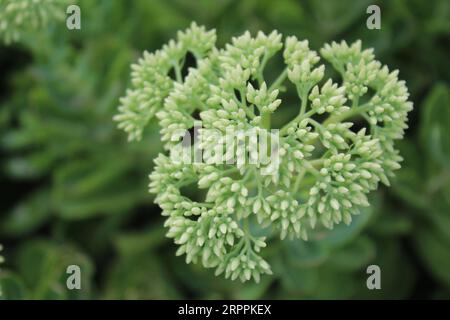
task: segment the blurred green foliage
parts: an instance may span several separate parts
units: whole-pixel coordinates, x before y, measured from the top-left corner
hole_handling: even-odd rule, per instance
[[[448,64],[450,53],[450,2],[446,0],[377,1],[382,13],[382,30],[366,29],[366,8],[372,1],[219,0],[115,1],[78,0],[82,14],[82,30],[68,31],[63,22],[51,23],[39,32],[27,33],[18,44],[0,47],[0,64],[3,71],[0,83],[0,161],[1,169],[0,240],[6,260],[0,273],[0,281],[5,299],[80,299],[261,298],[310,299],[333,298],[450,298],[450,75]],[[400,70],[400,77],[406,80],[415,109],[412,113],[406,139],[399,145],[405,160],[392,188],[380,190],[371,200],[372,206],[348,226],[340,226],[331,231],[318,230],[309,241],[273,241],[265,256],[274,267],[274,275],[263,277],[260,284],[234,282],[214,277],[211,271],[196,265],[186,265],[182,258],[175,257],[175,248],[165,237],[159,212],[147,190],[147,176],[152,167],[152,160],[161,149],[157,125],[150,128],[141,142],[128,144],[125,136],[115,128],[112,117],[129,80],[129,65],[136,60],[144,49],[155,50],[193,20],[216,30],[223,41],[246,30],[279,31],[284,34],[310,39],[312,49],[318,49],[326,41],[362,39],[364,47],[373,47],[380,61]],[[82,271],[82,291],[68,291],[65,286],[67,265],[78,264]],[[378,264],[382,271],[382,289],[370,291],[366,286],[366,266]],[[286,96],[287,105],[279,119],[289,119],[296,110],[288,107],[292,97]]]

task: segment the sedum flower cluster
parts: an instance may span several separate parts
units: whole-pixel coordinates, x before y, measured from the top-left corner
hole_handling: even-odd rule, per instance
[[[398,71],[391,71],[374,58],[373,49],[362,49],[360,40],[350,45],[345,42],[326,44],[319,53],[309,48],[308,41],[291,36],[284,39],[277,31],[267,34],[260,32],[254,37],[248,32],[234,38],[223,48],[215,48],[216,33],[193,24],[187,31],[177,33],[177,37],[155,53],[146,53],[132,68],[132,83],[121,103],[115,119],[132,140],[140,140],[146,125],[155,116],[160,122],[162,139],[168,152],[174,152],[186,134],[201,120],[198,145],[185,144],[182,148],[203,149],[203,161],[181,162],[166,154],[160,154],[155,161],[156,166],[150,177],[150,188],[166,219],[167,234],[179,247],[176,255],[185,255],[187,263],[200,263],[231,279],[259,281],[261,274],[271,274],[271,268],[261,254],[270,236],[308,239],[308,231],[319,226],[332,229],[334,225],[342,222],[349,224],[361,207],[370,205],[366,196],[381,183],[388,185],[402,159],[394,145],[395,140],[401,139],[407,126],[407,114],[412,108],[404,81],[398,80]],[[298,95],[298,115],[279,130],[278,166],[269,170],[265,164],[246,162],[215,162],[212,150],[222,142],[226,130],[254,130],[258,132],[271,129],[271,118],[282,103],[280,91],[294,87]],[[265,69],[270,59],[277,54],[281,55],[285,65],[278,77],[270,82],[265,79]],[[193,184],[203,191],[204,198],[193,200],[184,194],[183,188]],[[326,60],[339,74],[342,80],[337,82],[324,78]],[[240,150],[233,144],[220,154],[229,161],[239,152],[249,153],[249,149]],[[188,52],[195,57],[195,65],[182,74]],[[353,129],[356,121],[366,124],[359,129]],[[219,135],[209,134],[212,128]]]
[[[0,38],[7,44],[18,41],[24,32],[35,32],[39,29],[45,26],[52,20],[64,20],[66,9],[65,5],[70,1],[66,0],[0,0]]]

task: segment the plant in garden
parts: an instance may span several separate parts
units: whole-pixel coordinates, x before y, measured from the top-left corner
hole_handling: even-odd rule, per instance
[[[155,159],[156,167],[150,177],[150,192],[157,194],[156,200],[166,217],[167,235],[179,245],[177,255],[185,254],[187,262],[201,262],[205,267],[216,268],[216,274],[225,273],[226,278],[259,281],[261,274],[272,274],[271,267],[260,254],[270,236],[308,239],[308,231],[319,226],[331,229],[340,222],[349,223],[362,207],[369,206],[367,194],[378,187],[379,182],[388,185],[402,159],[394,145],[395,140],[401,139],[407,126],[407,114],[412,108],[404,81],[398,80],[398,71],[391,71],[375,59],[372,49],[362,49],[360,40],[350,45],[345,42],[326,44],[319,53],[341,76],[342,82],[324,79],[325,69],[317,52],[310,49],[307,40],[300,41],[294,36],[287,37],[283,43],[281,34],[275,31],[267,35],[260,32],[253,38],[248,31],[221,49],[215,47],[216,31],[193,25],[154,53],[145,52],[137,64],[133,65],[131,87],[123,98],[115,119],[131,140],[141,140],[144,128],[155,115],[161,125],[161,138],[167,151],[176,154],[185,135],[200,119],[203,127],[198,130],[200,143],[182,147],[203,151],[203,163],[174,161],[173,157],[161,154]],[[264,132],[271,129],[271,118],[282,103],[280,93],[290,86],[295,87],[299,100],[299,114],[279,130],[278,166],[274,169],[270,164],[229,162],[217,162],[210,150],[223,143],[227,130]],[[274,81],[267,81],[265,75],[269,59],[281,52],[285,64],[284,69]],[[181,189],[193,183],[205,191],[205,198],[197,201],[186,196]],[[240,137],[221,152],[222,159],[235,159],[242,150],[236,146],[246,138]],[[195,59],[195,65],[183,74],[189,52]],[[257,139],[246,146],[243,153],[249,155]],[[354,130],[355,123],[364,125]],[[211,130],[220,134],[210,134]]]
[[[41,28],[49,24],[50,21],[57,20],[63,20],[65,16],[65,10],[69,0],[0,0],[0,38],[7,44],[19,40],[23,34],[26,34]]]

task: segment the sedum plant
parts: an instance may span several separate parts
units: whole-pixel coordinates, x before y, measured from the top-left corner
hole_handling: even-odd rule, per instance
[[[0,0],[0,38],[7,44],[18,41],[24,34],[35,31],[46,26],[52,21],[59,21],[64,20],[66,8],[69,2],[68,0]]]
[[[156,194],[156,200],[166,218],[167,235],[179,246],[177,255],[185,254],[187,263],[200,261],[206,268],[215,268],[217,275],[224,273],[226,278],[259,281],[261,274],[272,274],[270,265],[263,257],[263,249],[271,237],[308,239],[308,234],[315,228],[331,228],[342,222],[349,224],[362,207],[369,206],[367,195],[381,183],[388,185],[402,159],[395,148],[394,141],[402,138],[407,125],[407,114],[412,108],[404,81],[398,80],[398,71],[391,71],[374,58],[373,49],[362,49],[360,40],[350,45],[345,42],[326,44],[319,53],[340,75],[341,81],[324,79],[325,67],[318,53],[309,48],[308,41],[291,36],[283,40],[277,31],[267,34],[260,32],[254,37],[248,32],[232,39],[224,48],[216,48],[215,30],[208,31],[194,23],[155,53],[144,52],[143,57],[132,68],[131,87],[123,98],[115,119],[131,140],[140,140],[148,123],[156,116],[161,126],[161,139],[168,154],[160,154],[155,160],[156,167],[150,176],[150,192]],[[254,131],[260,134],[273,128],[272,119],[283,102],[279,93],[293,87],[298,95],[298,115],[276,131],[278,139],[269,139],[269,145],[278,145],[268,153],[278,157],[277,165],[260,163],[229,161],[243,154],[249,158],[259,138],[238,137],[224,149],[217,149],[228,132]],[[285,68],[274,81],[268,81],[266,75],[269,60],[277,54],[282,56]],[[202,161],[176,161],[178,155],[187,150],[202,151]],[[188,132],[197,126],[199,120],[202,126],[197,130],[199,143],[194,145],[181,143]],[[203,199],[193,199],[183,191],[194,183],[203,191]],[[195,64],[185,72],[189,54],[195,58]],[[247,139],[251,140],[243,149],[238,146]],[[217,153],[227,161],[217,162]]]

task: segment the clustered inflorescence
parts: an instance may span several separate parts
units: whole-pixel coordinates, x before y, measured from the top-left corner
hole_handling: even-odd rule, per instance
[[[66,9],[65,5],[70,1],[67,0],[0,0],[0,37],[6,44],[13,42],[18,41],[25,32],[30,31],[35,32],[53,20],[61,20],[65,17]]]
[[[199,116],[202,123],[200,146],[206,152],[219,142],[220,137],[205,134],[204,130],[212,128],[223,133],[230,128],[237,130],[254,130],[271,129],[271,116],[282,103],[278,92],[289,86],[295,88],[299,98],[298,115],[279,130],[279,165],[272,174],[261,174],[265,166],[256,164],[216,163],[206,156],[202,163],[180,163],[161,153],[155,161],[156,166],[151,176],[150,189],[166,218],[167,235],[179,246],[177,255],[185,254],[187,262],[200,262],[206,267],[216,269],[216,274],[224,273],[227,278],[259,281],[261,274],[271,274],[271,267],[261,256],[261,249],[265,247],[267,239],[252,231],[258,226],[267,230],[266,235],[307,239],[309,231],[319,225],[330,229],[342,221],[348,225],[363,206],[368,206],[367,193],[377,188],[379,181],[389,186],[389,179],[400,166],[401,158],[394,146],[394,141],[403,137],[408,114],[412,107],[404,81],[398,79],[398,71],[391,71],[374,58],[373,49],[362,49],[360,40],[350,45],[345,42],[326,44],[319,52],[343,78],[339,83],[323,79],[325,68],[318,53],[310,48],[307,40],[300,41],[294,36],[287,37],[283,43],[281,34],[275,31],[267,35],[260,32],[253,38],[249,32],[234,38],[222,50],[215,47],[216,33],[193,24],[187,31],[177,33],[177,37],[155,53],[146,53],[132,68],[132,83],[121,103],[115,119],[132,140],[140,140],[145,127],[155,115],[159,120],[162,139],[168,151],[174,150],[188,130],[193,128]],[[266,82],[264,72],[268,60],[280,51],[286,67],[274,81]],[[193,183],[206,192],[203,200],[195,201],[184,195],[181,189]],[[188,52],[195,57],[196,63],[183,77],[182,71]],[[361,129],[354,129],[353,118],[366,123]],[[227,160],[237,149],[233,147],[223,151]]]

